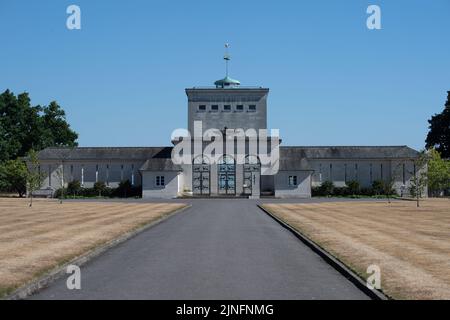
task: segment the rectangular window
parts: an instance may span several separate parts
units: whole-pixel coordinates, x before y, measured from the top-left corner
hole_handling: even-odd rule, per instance
[[[344,182],[347,183],[347,164],[344,164]]]
[[[384,177],[383,172],[383,164],[380,164],[380,175],[382,181]]]
[[[358,181],[358,164],[355,164],[355,180]]]
[[[135,184],[135,180],[134,169],[134,165],[133,163],[131,167],[132,168],[131,179],[131,183],[133,187]]]
[[[231,111],[231,105],[224,105],[223,110],[227,112]]]
[[[297,176],[289,176],[288,182],[289,186],[297,186]]]
[[[206,110],[206,105],[199,105],[198,107],[198,111],[201,112],[207,111]]]
[[[48,173],[49,187],[53,186],[52,185],[51,180],[51,165],[48,165]]]
[[[374,182],[373,181],[373,169],[372,164],[369,165],[370,171],[370,183]]]
[[[84,165],[82,165],[81,168],[81,186],[84,186]]]
[[[403,164],[402,167],[402,180],[404,186],[406,182],[406,175],[405,164]]]
[[[237,105],[236,107],[236,111],[241,112],[244,110],[244,106],[242,105]]]
[[[165,176],[156,176],[156,180],[155,182],[156,186],[165,186]]]
[[[331,163],[329,168],[330,174],[330,181],[333,181],[333,166]]]
[[[255,112],[256,110],[256,105],[249,105],[248,107],[248,111],[251,112]]]
[[[219,106],[217,105],[212,105],[211,107],[211,111],[214,112],[218,112],[219,108]]]

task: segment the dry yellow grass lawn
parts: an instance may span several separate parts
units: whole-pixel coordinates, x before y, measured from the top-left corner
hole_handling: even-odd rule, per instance
[[[374,264],[379,265],[381,269],[382,289],[387,295],[397,299],[450,299],[450,199],[431,199],[423,201],[420,208],[416,208],[416,203],[411,201],[397,201],[390,204],[386,202],[344,202],[301,204],[269,204],[264,207],[314,241],[343,262],[363,277],[367,277],[366,271],[368,266]]]
[[[0,199],[0,297],[54,267],[86,252],[127,232],[156,220],[184,206],[183,204],[155,203],[84,202],[65,202],[61,204],[54,200],[35,200],[32,208],[28,207],[28,199]]]

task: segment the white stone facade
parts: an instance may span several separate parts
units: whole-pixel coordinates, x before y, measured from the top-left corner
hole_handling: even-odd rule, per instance
[[[273,196],[283,198],[311,198],[311,188],[318,186],[325,181],[332,181],[336,187],[344,187],[348,181],[357,180],[362,187],[370,187],[375,180],[392,181],[397,194],[406,195],[415,171],[427,169],[415,167],[414,162],[419,152],[405,146],[357,147],[348,146],[338,147],[281,147],[280,148],[280,167],[277,175],[263,175],[258,167],[230,162],[226,165],[218,163],[205,163],[200,166],[190,164],[176,165],[171,160],[171,153],[174,147],[122,148],[80,148],[68,149],[48,148],[39,153],[41,171],[45,178],[42,185],[42,190],[56,190],[74,180],[80,181],[83,187],[90,188],[97,182],[104,182],[108,187],[115,188],[121,181],[128,180],[135,186],[142,186],[142,194],[144,198],[170,198],[182,196],[211,196],[246,197]],[[198,88],[186,89],[188,100],[188,122],[187,127],[193,135],[194,121],[202,121],[204,130],[213,128],[221,130],[230,129],[267,129],[267,101],[269,89],[263,88]],[[235,154],[229,154],[229,159],[234,159]],[[244,151],[250,153],[247,144]]]

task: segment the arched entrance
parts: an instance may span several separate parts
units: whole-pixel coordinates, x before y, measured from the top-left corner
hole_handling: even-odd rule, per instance
[[[192,190],[194,195],[210,195],[210,163],[208,158],[202,155],[197,157],[193,160],[192,173]]]
[[[260,192],[259,188],[260,180],[261,165],[258,157],[251,155],[247,155],[245,159],[243,174],[244,175],[243,180],[243,194],[248,196],[255,195],[256,192],[258,196]]]
[[[224,155],[218,163],[218,191],[219,195],[236,195],[236,167],[234,158],[228,155]]]

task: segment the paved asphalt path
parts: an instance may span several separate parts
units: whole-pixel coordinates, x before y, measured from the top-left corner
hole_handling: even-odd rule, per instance
[[[81,268],[81,290],[67,290],[65,276],[30,298],[35,299],[368,299],[368,297],[289,232],[260,210],[256,205],[257,201],[247,200],[198,199],[189,201],[192,207],[145,231],[94,259]]]

